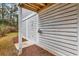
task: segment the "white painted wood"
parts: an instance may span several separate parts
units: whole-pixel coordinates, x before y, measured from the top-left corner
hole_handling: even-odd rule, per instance
[[[78,41],[77,37],[78,37],[77,31],[78,33],[77,29],[77,25],[78,27],[77,22],[77,18],[78,20],[77,13],[78,13],[77,10],[77,4],[56,4],[54,5],[53,5],[50,7],[44,10],[39,13],[39,19],[40,17],[39,22],[39,27],[42,32],[39,36],[39,43],[43,45],[49,49],[49,50],[56,51],[56,53],[60,53],[64,55],[72,55],[70,56],[74,55],[77,55],[78,49],[77,50],[78,44],[77,40]]]
[[[40,30],[47,31],[63,31],[67,32],[65,31],[70,32],[77,32],[77,29],[73,28],[65,28],[61,29],[63,28],[58,29],[54,29],[50,28],[45,29],[40,27],[42,29]]]
[[[70,47],[72,50],[76,50],[77,52],[76,48],[77,50],[77,43],[75,42],[63,40],[59,39],[59,40],[55,38],[50,38],[49,40],[49,37],[45,37],[44,39],[42,36],[40,40],[42,41],[46,41],[49,42],[52,46],[52,43],[55,43],[62,46],[66,47]],[[76,43],[76,44],[75,45],[75,43]],[[51,43],[50,43],[50,42],[51,42]]]
[[[36,13],[32,11],[24,8],[22,8],[22,20],[26,17],[34,13]]]
[[[23,31],[26,33],[26,37],[28,37],[25,39],[29,38],[27,39],[35,42],[39,41],[38,40],[38,32],[37,34],[38,30],[38,15],[35,13],[32,14],[24,18],[22,22],[24,23],[28,23],[26,24],[27,28],[26,26],[26,31]],[[23,26],[25,26],[24,24]],[[25,29],[24,28],[24,30],[25,30]]]
[[[43,17],[47,15],[49,15],[53,13],[53,15],[57,15],[57,14],[68,12],[76,9],[78,8],[73,5],[75,4],[68,4],[70,5],[66,5],[65,7],[55,9],[54,12],[49,11],[52,13],[48,13],[44,15],[41,16]],[[47,11],[52,10],[52,8],[50,9]],[[58,5],[58,7],[59,7],[59,6]],[[65,10],[66,10],[66,11],[65,12]],[[60,12],[61,11],[63,12]],[[58,12],[59,12],[60,13],[58,13]],[[44,13],[43,12],[43,14],[44,14]]]
[[[46,21],[53,22],[60,21],[64,20],[62,21],[67,20],[78,18],[77,17],[76,15],[72,16],[74,15],[67,17],[63,18],[65,17],[57,18],[51,18],[50,16],[49,20],[47,19],[41,19],[41,16],[40,18],[40,22],[43,22],[44,24],[44,21],[48,22]],[[54,21],[51,21],[52,20]]]
[[[47,24],[42,25],[40,28],[67,28],[70,27],[70,28],[77,27],[77,24],[76,23],[64,24],[58,24],[48,23],[50,24],[45,25]],[[45,27],[45,26],[46,26],[47,27]]]
[[[18,42],[19,46],[19,53],[17,54],[21,54],[22,52],[22,10],[19,6],[18,10],[19,8],[19,18],[18,22],[19,26],[18,24],[19,31],[18,29],[19,33],[18,35],[19,39],[18,37],[19,43]]]
[[[25,26],[27,25],[26,21],[25,21],[23,22],[22,23],[22,37],[25,37],[25,40],[27,38],[26,35],[27,35],[26,32],[26,28],[29,28]]]
[[[49,47],[45,47],[43,43],[43,45],[39,43],[36,43],[36,45],[44,49],[45,50],[46,50],[51,53],[57,56],[63,56],[63,54],[59,52],[57,54],[56,51],[53,51],[49,49],[47,48]],[[54,49],[53,48],[53,50],[54,50]]]
[[[60,37],[62,36],[58,37],[57,35],[43,35],[39,37],[43,38],[45,36],[46,39],[49,39],[50,37],[50,40],[53,40],[65,42],[69,43],[69,44],[77,45],[76,41],[77,43],[77,40],[75,39],[70,39],[72,40],[65,38]],[[71,38],[72,38],[72,37],[71,36]],[[74,36],[74,38],[75,38],[75,37]],[[72,43],[70,43],[70,42],[71,42]]]
[[[46,32],[42,34],[46,34],[57,35],[66,36],[64,35],[69,36],[77,37],[77,33],[71,33],[59,32]],[[43,30],[43,32],[44,32],[44,31]]]
[[[37,13],[29,10],[22,9],[22,16],[23,14],[22,20],[22,24],[23,22],[22,27],[23,25],[22,29],[22,33],[24,37],[28,40],[30,40],[36,42],[38,41],[38,32],[37,34],[38,28],[38,17]],[[24,14],[24,12],[25,12],[25,13]],[[26,15],[26,13],[27,13],[27,14]]]
[[[54,21],[49,22],[49,23],[56,24],[61,24],[72,23],[77,23],[76,17],[75,19],[67,20],[63,20],[65,21],[61,20],[63,21],[53,22]],[[48,23],[44,23],[44,26],[46,24],[47,26]],[[40,23],[43,24],[43,22]]]
[[[61,45],[61,43],[60,44],[58,44],[55,42],[51,42],[47,44],[58,47],[59,49],[62,49],[68,51],[68,52],[74,53],[74,54],[77,53],[77,50],[74,50],[68,47],[65,47],[63,45]],[[42,39],[42,42],[43,42],[43,39]],[[47,42],[46,39],[45,42]],[[61,46],[62,48],[60,48]],[[76,46],[75,48],[77,48]],[[52,43],[52,44],[49,44]],[[78,55],[76,54],[76,55]],[[53,44],[53,45],[52,44]]]
[[[37,13],[31,13],[31,14],[27,16],[24,18],[22,19],[24,20],[22,21],[27,20],[33,16],[37,15],[35,14]]]
[[[72,15],[77,14],[77,11],[74,11],[72,12],[60,14],[60,16],[58,15],[53,15],[53,14],[42,18],[40,19],[50,18],[51,17],[55,18],[66,17]]]
[[[71,54],[71,56],[74,56],[74,54],[72,54],[68,52],[63,50],[64,49],[59,49],[59,48],[53,45],[53,46],[50,45],[45,42],[41,41],[43,42],[40,42],[41,46],[42,44],[43,46],[48,48],[49,50],[54,51],[58,54],[63,56],[67,55],[65,56],[69,56]]]
[[[59,4],[54,4],[48,8],[43,10],[40,12],[39,11],[39,15],[41,13],[42,16],[44,13],[48,13],[49,11],[54,10],[54,11],[50,13],[56,12],[60,10],[66,9],[71,7],[77,4],[64,4],[66,3],[61,4],[57,3]],[[65,6],[65,7],[64,8],[64,6]],[[53,9],[52,10],[52,8],[53,8]],[[47,12],[44,12],[45,11]]]

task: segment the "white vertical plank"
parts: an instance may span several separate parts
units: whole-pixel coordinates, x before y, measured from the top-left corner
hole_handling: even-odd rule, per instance
[[[37,43],[39,43],[39,32],[38,34],[39,26],[39,15],[37,13]]]
[[[18,42],[19,46],[18,44],[19,48],[19,55],[22,51],[22,8],[19,7],[18,10],[19,8],[19,18],[18,23],[19,33],[18,37],[19,43]]]

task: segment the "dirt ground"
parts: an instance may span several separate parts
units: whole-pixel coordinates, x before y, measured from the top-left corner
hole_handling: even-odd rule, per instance
[[[5,36],[3,37],[0,37],[0,56],[15,56],[19,53],[18,52],[15,47],[13,42],[13,38],[16,37],[17,37],[18,33],[10,33]]]

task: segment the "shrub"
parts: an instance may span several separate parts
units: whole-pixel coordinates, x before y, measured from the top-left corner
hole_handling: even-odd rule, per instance
[[[15,27],[11,26],[6,26],[5,31],[6,29],[7,33],[12,32],[16,32],[17,30]]]
[[[0,27],[0,36],[5,36],[5,34],[4,30]]]
[[[1,25],[0,28],[0,36],[5,36],[5,34],[12,32],[17,32],[17,31],[16,27],[11,26]]]

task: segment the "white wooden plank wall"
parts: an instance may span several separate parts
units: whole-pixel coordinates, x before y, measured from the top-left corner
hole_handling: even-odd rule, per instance
[[[38,23],[38,15],[37,14],[35,15],[34,16],[29,18],[28,21],[28,36],[29,40],[34,41],[32,42],[37,42],[38,41],[37,37],[38,39],[38,29],[37,31],[38,27],[37,25]]]

